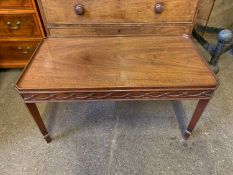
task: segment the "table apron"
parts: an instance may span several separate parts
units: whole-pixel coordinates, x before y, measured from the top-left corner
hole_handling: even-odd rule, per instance
[[[209,99],[213,96],[214,90],[188,90],[186,91],[117,91],[97,92],[93,91],[93,92],[43,92],[29,92],[31,93],[24,92],[20,93],[20,94],[23,99],[25,103],[48,102],[55,102],[78,101],[93,101],[112,100],[116,101],[133,100],[169,100],[202,99]]]

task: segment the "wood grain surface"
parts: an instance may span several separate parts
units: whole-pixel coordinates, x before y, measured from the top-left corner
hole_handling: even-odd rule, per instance
[[[47,21],[48,24],[92,24],[115,23],[149,23],[172,22],[192,22],[195,11],[195,8],[197,0],[149,0],[145,1],[137,0],[80,0],[70,0],[68,4],[66,0],[41,0]],[[75,14],[74,7],[77,4],[82,4],[85,9],[84,15],[79,16]],[[164,7],[164,11],[160,14],[155,13],[154,9],[155,3],[162,3]]]
[[[48,26],[50,35],[52,37],[62,37],[83,36],[128,36],[147,35],[166,35],[175,36],[185,34],[189,34],[190,28],[193,27],[189,24],[142,24],[132,25],[118,24],[114,25],[112,24],[110,25],[91,25],[87,26],[79,25],[50,25]]]
[[[4,38],[13,37],[37,37],[41,38],[42,34],[40,28],[35,14],[30,14],[25,13],[27,14],[1,14],[0,17],[0,37]],[[6,23],[10,22],[11,24],[11,26],[10,26]],[[17,26],[17,22],[19,22],[21,23]],[[13,28],[17,27],[19,28],[15,29]]]
[[[23,9],[21,8],[26,9],[33,9],[33,6],[31,0],[0,0],[0,9]]]
[[[36,41],[0,41],[0,68],[7,68],[24,67],[25,65],[31,57],[35,50],[38,46],[39,42],[39,40],[34,40]]]
[[[159,37],[147,37],[113,37],[73,38],[50,38],[46,39],[24,73],[17,85],[18,89],[27,90],[33,90],[40,89],[41,91],[55,89],[61,90],[70,89],[125,89],[143,88],[147,89],[154,88],[163,89],[192,88],[196,89],[203,88],[216,88],[218,83],[214,75],[211,73],[206,64],[194,48],[191,40],[181,37],[170,37],[163,36]]]
[[[0,68],[22,68],[25,66],[37,47],[38,43],[45,37],[44,31],[40,19],[35,1],[36,0],[0,0]]]

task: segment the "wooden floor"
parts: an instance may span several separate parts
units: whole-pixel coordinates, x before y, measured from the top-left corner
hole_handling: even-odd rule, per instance
[[[34,90],[38,88],[41,90],[69,88],[76,89],[107,89],[160,88],[213,88],[217,86],[217,82],[215,76],[211,73],[206,64],[195,49],[191,40],[181,37],[155,37],[150,36],[146,37],[116,37],[94,38],[52,38],[46,39],[40,48],[35,57],[25,71],[24,75],[20,80],[17,85],[19,89],[30,89]]]

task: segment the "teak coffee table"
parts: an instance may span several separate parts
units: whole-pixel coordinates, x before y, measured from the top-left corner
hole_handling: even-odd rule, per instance
[[[17,83],[16,87],[44,137],[47,142],[51,141],[49,134],[43,122],[35,103],[42,102],[60,102],[102,100],[199,100],[195,111],[185,132],[186,138],[190,135],[204,110],[218,85],[218,82],[215,76],[209,69],[205,61],[196,50],[190,38],[185,35],[183,36],[146,36],[114,37],[64,38],[47,38],[40,46],[34,56],[26,67],[21,77]]]

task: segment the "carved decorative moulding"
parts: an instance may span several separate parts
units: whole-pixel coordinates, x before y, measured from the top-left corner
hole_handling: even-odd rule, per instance
[[[84,100],[121,100],[134,99],[132,100],[141,99],[192,99],[209,98],[213,95],[213,91],[207,90],[209,91],[204,91],[198,90],[200,91],[161,91],[157,92],[147,91],[142,91],[130,92],[126,91],[100,92],[81,92],[59,93],[60,92],[52,93],[26,93],[21,94],[25,102],[31,102],[52,101],[63,101]]]

